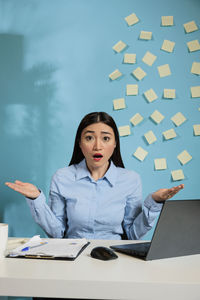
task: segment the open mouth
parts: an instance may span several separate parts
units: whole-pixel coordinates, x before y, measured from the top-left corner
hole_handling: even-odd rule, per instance
[[[97,153],[93,155],[93,159],[96,161],[102,160],[100,159],[103,158],[103,155],[99,153]]]

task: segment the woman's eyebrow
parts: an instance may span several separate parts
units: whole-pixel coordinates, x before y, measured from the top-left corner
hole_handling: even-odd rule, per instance
[[[95,133],[95,131],[90,130],[86,130],[88,131],[84,132],[84,134],[91,133]],[[105,131],[101,131],[102,134],[108,134],[112,135],[112,133]]]
[[[85,132],[83,133],[85,134],[90,133],[94,133],[96,131],[88,130]]]
[[[100,132],[104,134],[108,134],[112,135],[110,132],[102,131]]]

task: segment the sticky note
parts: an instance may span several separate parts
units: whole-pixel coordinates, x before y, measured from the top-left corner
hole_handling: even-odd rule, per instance
[[[176,137],[177,136],[175,131],[172,127],[172,129],[167,130],[162,133],[166,141],[167,140],[172,139]]]
[[[170,64],[164,64],[166,65],[162,65],[157,67],[158,69],[158,70],[160,77],[165,77],[171,75],[171,71],[169,65]]]
[[[131,134],[130,127],[129,125],[124,125],[126,126],[121,126],[117,129],[119,129],[119,135],[122,136],[127,136]]]
[[[141,31],[140,34],[139,38],[145,40],[151,40],[152,38],[152,32],[146,31]]]
[[[143,71],[142,68],[139,67],[135,69],[132,73],[134,76],[135,77],[139,80],[141,80],[146,76],[146,72]]]
[[[176,90],[174,89],[164,89],[164,98],[168,99],[172,99],[176,98]]]
[[[199,136],[200,134],[200,124],[196,124],[194,125],[193,126],[194,134],[195,136]]]
[[[124,56],[124,63],[131,64],[137,63],[136,62],[136,54],[125,53]]]
[[[178,113],[174,115],[171,119],[176,126],[179,126],[186,121],[186,119],[184,115],[180,112],[178,112]]]
[[[154,143],[157,139],[153,132],[154,131],[149,131],[145,134],[144,135],[144,136],[146,139],[148,143],[149,144],[150,144]]]
[[[183,171],[180,169],[176,170],[171,171],[171,173],[173,181],[183,180],[185,178],[184,175]]]
[[[192,158],[192,157],[185,149],[184,151],[180,153],[177,157],[179,161],[180,161],[182,165],[184,165],[189,162]]]
[[[155,110],[150,116],[153,121],[158,124],[164,119],[164,116],[157,110]]]
[[[126,94],[127,96],[134,95],[138,95],[138,85],[136,84],[130,84],[126,85]]]
[[[125,20],[129,26],[131,26],[139,22],[139,20],[135,13],[130,14],[129,16],[125,17]]]
[[[160,158],[158,159],[154,159],[154,165],[156,170],[162,170],[167,169],[167,163],[165,158]]]
[[[139,160],[142,161],[144,160],[148,153],[148,152],[141,147],[138,147],[133,155]]]
[[[158,97],[152,88],[150,89],[145,92],[144,91],[145,98],[146,98],[148,102],[152,102],[156,100]]]
[[[127,46],[127,44],[126,44],[120,40],[119,42],[115,44],[112,48],[114,51],[118,53],[124,50]]]
[[[138,113],[136,113],[130,120],[131,123],[135,126],[142,122],[143,121],[143,117]]]
[[[115,80],[123,75],[122,74],[117,68],[116,70],[112,72],[109,76],[109,77],[111,80]]]
[[[114,99],[113,102],[114,110],[117,110],[126,108],[125,101],[125,99],[123,98],[117,98],[119,99]]]
[[[200,50],[200,45],[198,40],[195,40],[188,42],[187,45],[190,52],[192,52]]]
[[[168,52],[171,52],[169,53],[173,52],[175,44],[176,43],[168,40],[164,40],[163,44],[162,45],[161,50]]]
[[[183,24],[184,28],[186,33],[190,33],[195,31],[199,29],[198,28],[195,22],[196,21],[193,21]]]
[[[200,75],[200,62],[193,62],[191,70],[191,73],[198,75]]]
[[[200,86],[194,86],[192,87],[191,88],[191,92],[192,98],[195,98],[200,97]]]
[[[173,16],[162,16],[161,18],[161,22],[162,26],[173,26],[174,24],[173,20]]]
[[[146,64],[150,66],[152,66],[155,61],[157,57],[158,56],[156,56],[150,52],[148,50],[142,59],[142,61]]]

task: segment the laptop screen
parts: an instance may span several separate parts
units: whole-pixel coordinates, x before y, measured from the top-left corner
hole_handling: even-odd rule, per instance
[[[164,203],[152,240],[150,248],[146,258],[147,260],[187,255],[196,254],[200,253],[200,241],[199,237],[200,229],[200,200],[169,200]]]

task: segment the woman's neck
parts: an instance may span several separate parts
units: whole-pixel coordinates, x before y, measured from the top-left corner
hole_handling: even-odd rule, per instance
[[[110,164],[111,163],[107,162],[108,163],[100,167],[96,167],[88,166],[87,164],[87,167],[90,173],[92,178],[96,181],[104,176],[108,169]]]

